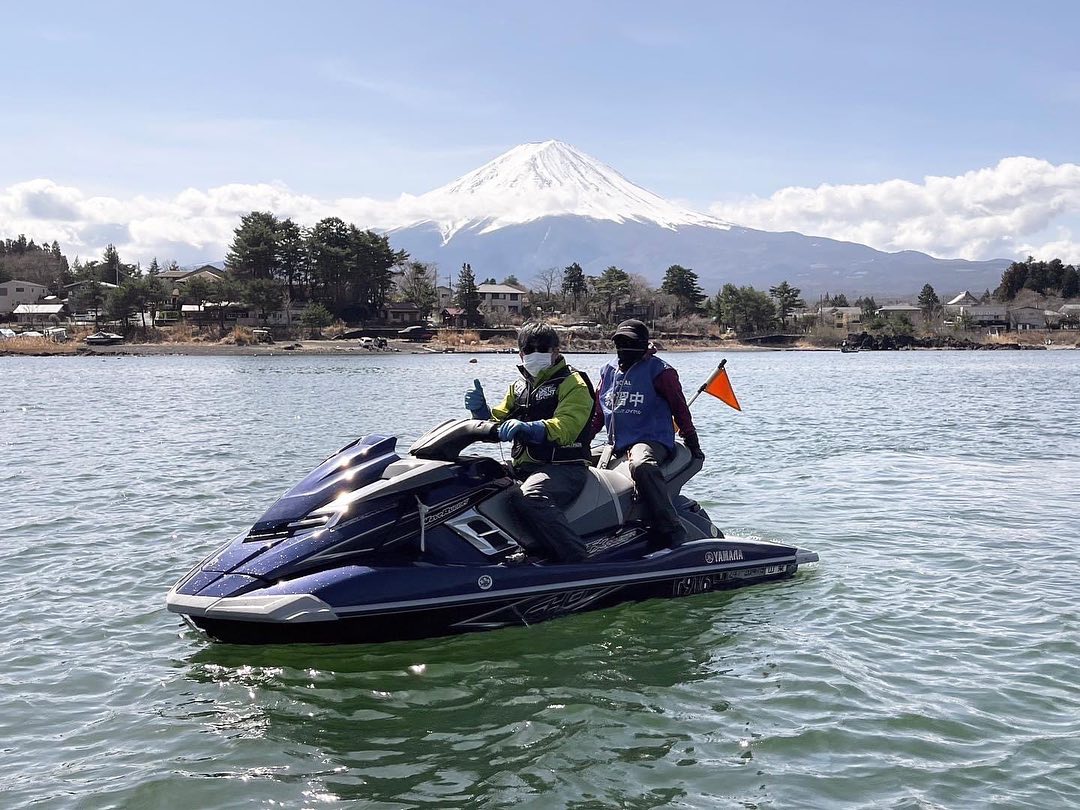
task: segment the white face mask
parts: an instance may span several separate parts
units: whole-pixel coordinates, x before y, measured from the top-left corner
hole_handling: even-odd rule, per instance
[[[528,354],[522,356],[522,364],[528,373],[534,377],[542,371],[552,365],[553,357],[553,353],[546,353],[539,352]]]

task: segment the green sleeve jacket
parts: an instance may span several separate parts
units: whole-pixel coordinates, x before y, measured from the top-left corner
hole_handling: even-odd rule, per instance
[[[542,420],[548,440],[563,446],[574,444],[592,417],[594,402],[589,387],[579,373],[575,371],[562,381],[557,392],[558,402],[553,416]],[[554,365],[540,372],[535,379],[516,382],[511,386],[502,401],[490,409],[493,421],[500,422],[509,418],[517,402],[519,386],[527,385],[534,390],[567,366],[565,359],[561,355]]]

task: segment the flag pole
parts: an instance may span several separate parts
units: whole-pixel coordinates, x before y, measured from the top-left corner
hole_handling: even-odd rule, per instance
[[[721,360],[717,367],[706,381],[700,387],[688,403],[687,403],[688,409],[698,397],[709,385],[724,368],[726,364],[726,358]]]

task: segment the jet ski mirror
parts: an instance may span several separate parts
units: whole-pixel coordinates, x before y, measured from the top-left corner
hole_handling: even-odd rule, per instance
[[[498,442],[497,424],[491,421],[471,419],[460,419],[445,421],[417,440],[409,449],[409,454],[417,458],[429,460],[454,461],[466,447],[478,442]]]

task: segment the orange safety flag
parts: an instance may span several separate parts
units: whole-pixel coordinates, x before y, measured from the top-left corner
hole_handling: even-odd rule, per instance
[[[691,402],[702,392],[710,394],[736,410],[741,411],[741,407],[734,393],[725,368],[726,360],[721,362],[710,378],[699,390]]]

